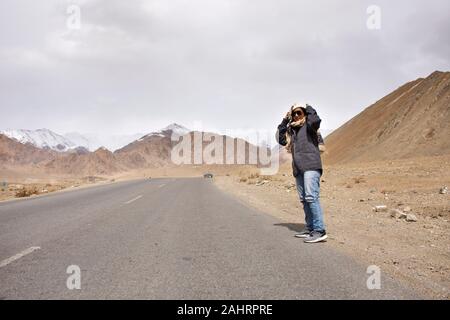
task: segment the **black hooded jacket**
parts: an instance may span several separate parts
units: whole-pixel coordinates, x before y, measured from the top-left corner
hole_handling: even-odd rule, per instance
[[[292,146],[292,156],[293,160],[292,164],[293,170],[293,175],[296,177],[300,173],[311,170],[318,170],[322,175],[322,165],[319,147],[319,138],[317,132],[320,126],[321,121],[315,109],[308,105],[307,105],[305,110],[306,116],[306,124],[299,128],[293,128],[289,126],[289,119],[285,118],[278,127],[278,132],[277,136],[279,145],[287,146],[286,132],[291,136]]]

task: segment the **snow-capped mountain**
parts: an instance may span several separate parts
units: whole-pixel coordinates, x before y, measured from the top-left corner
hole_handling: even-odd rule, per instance
[[[173,134],[180,136],[187,134],[190,130],[180,125],[174,123],[162,129],[145,135],[141,133],[120,135],[105,135],[90,133],[85,133],[81,134],[77,132],[72,132],[61,135],[47,129],[29,130],[17,129],[9,129],[0,131],[0,133],[23,144],[29,143],[38,148],[63,152],[71,151],[72,152],[84,152],[87,150],[93,152],[99,148],[104,147],[112,152],[121,148],[129,144],[134,141],[140,141],[148,137],[169,137]]]
[[[23,144],[29,143],[33,145],[38,148],[44,149],[48,149],[60,152],[64,152],[77,147],[75,143],[61,135],[47,129],[29,130],[17,129],[19,130],[7,129],[7,130],[0,131],[0,133]]]
[[[64,134],[64,137],[71,141],[78,146],[86,148],[86,149],[91,151],[95,150],[95,148],[96,144],[95,144],[89,139],[85,136],[76,132],[72,132]]]
[[[152,132],[146,135],[141,137],[138,141],[141,141],[148,137],[155,136],[163,137],[172,135],[172,134],[176,136],[182,136],[187,134],[192,131],[183,126],[175,123],[173,123],[158,131]]]
[[[173,131],[171,132],[175,134],[181,136],[186,134],[192,131],[183,126],[175,123],[173,123],[164,128],[160,130],[161,133],[167,131]]]
[[[76,132],[71,132],[64,135],[67,138],[72,141],[77,145],[85,148],[92,152],[96,150],[101,147],[104,147],[111,151],[114,151],[140,138],[144,134],[140,133],[135,134],[115,135],[108,136],[106,135],[101,135],[93,133],[85,133],[81,134]]]

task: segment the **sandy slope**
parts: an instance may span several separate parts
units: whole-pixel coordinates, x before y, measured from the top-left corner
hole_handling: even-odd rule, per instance
[[[450,154],[450,72],[435,72],[428,77],[409,82],[366,109],[329,135],[325,140],[328,152],[323,158],[330,164],[409,158],[422,156]]]

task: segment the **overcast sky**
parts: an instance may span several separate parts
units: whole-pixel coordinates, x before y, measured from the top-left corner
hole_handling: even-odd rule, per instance
[[[0,129],[13,128],[35,129],[46,128],[62,133],[74,131],[115,134],[145,133],[176,122],[191,128],[200,124],[207,130],[244,129],[251,128],[274,129],[293,102],[309,103],[319,111],[324,129],[335,129],[374,102],[406,82],[425,76],[436,70],[450,71],[450,0],[370,0],[319,0],[311,1],[289,0],[183,0],[133,1],[115,0],[69,1],[1,0],[0,6]],[[367,8],[374,3],[381,8],[381,30],[372,30],[367,27]],[[77,4],[81,10],[80,29],[67,28],[76,25],[67,10],[70,4]]]

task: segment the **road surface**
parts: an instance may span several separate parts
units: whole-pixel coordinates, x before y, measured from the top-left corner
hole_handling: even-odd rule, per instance
[[[368,278],[367,265],[361,265],[350,258],[336,252],[326,244],[306,244],[292,236],[296,233],[276,219],[249,207],[216,188],[212,180],[200,178],[160,179],[130,181],[52,194],[41,197],[0,203],[0,299],[381,299],[402,299],[419,297],[413,292],[381,273],[381,290],[368,290],[366,283]],[[78,273],[68,266],[78,266],[80,270],[79,289],[68,289],[67,284],[77,284],[73,277]]]

